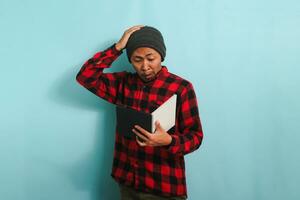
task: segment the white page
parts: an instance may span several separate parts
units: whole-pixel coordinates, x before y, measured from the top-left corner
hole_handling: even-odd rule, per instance
[[[159,107],[154,111],[151,113],[152,117],[152,134],[155,130],[155,121],[158,120],[165,131],[167,131],[175,125],[176,111],[176,105],[177,95],[175,94],[171,97]]]

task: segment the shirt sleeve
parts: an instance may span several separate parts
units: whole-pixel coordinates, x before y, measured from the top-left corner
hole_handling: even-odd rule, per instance
[[[108,48],[104,51],[98,52],[91,58],[86,61],[78,73],[76,77],[77,82],[84,87],[96,95],[111,103],[115,104],[117,96],[117,92],[122,80],[126,76],[127,72],[104,73],[103,70],[110,67],[113,62],[118,58],[118,56],[122,54],[122,51],[118,51],[115,47],[115,44],[114,44]]]
[[[178,127],[175,132],[172,136],[172,140],[171,144],[167,147],[169,151],[173,154],[179,154],[184,155],[192,152],[199,148],[202,142],[203,136],[202,126],[200,121],[198,105],[196,96],[192,85],[190,83],[181,94],[179,109],[178,120]]]

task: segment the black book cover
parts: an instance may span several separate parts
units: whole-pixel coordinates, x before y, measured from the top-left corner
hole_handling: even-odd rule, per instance
[[[123,135],[128,138],[132,138],[136,136],[135,135],[132,130],[134,127],[134,125],[138,125],[146,130],[151,133],[155,133],[155,121],[159,121],[162,128],[167,131],[172,128],[175,124],[176,111],[176,107],[177,95],[175,94],[167,100],[152,112],[148,113],[141,111],[136,110],[122,105],[116,105],[117,127],[117,132]]]
[[[151,113],[148,113],[135,110],[131,108],[128,108],[124,106],[120,106],[118,105],[116,106],[117,124],[117,131],[118,133],[123,135],[128,138],[132,138],[136,136],[133,132],[132,130],[134,127],[134,125],[138,125],[142,127],[148,131],[151,132],[151,128],[152,118]]]

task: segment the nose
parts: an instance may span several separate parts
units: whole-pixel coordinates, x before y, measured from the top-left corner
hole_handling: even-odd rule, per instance
[[[144,71],[150,70],[149,69],[149,64],[145,59],[142,64],[141,70],[142,69]]]

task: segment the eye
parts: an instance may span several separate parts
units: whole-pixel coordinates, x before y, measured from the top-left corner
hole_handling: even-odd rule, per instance
[[[135,62],[140,62],[142,60],[140,59],[134,59]]]

